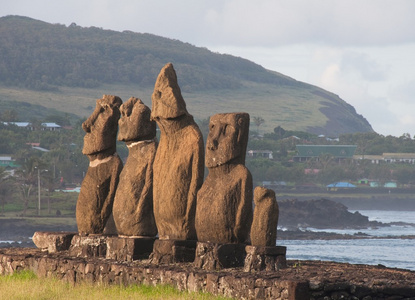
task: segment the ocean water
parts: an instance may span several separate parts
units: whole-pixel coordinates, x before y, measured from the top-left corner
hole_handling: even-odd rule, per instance
[[[307,230],[333,232],[347,234],[354,234],[360,232],[368,234],[371,238],[347,240],[279,240],[277,244],[287,246],[287,259],[312,260],[321,260],[352,263],[355,264],[383,265],[387,267],[415,270],[415,239],[403,238],[395,238],[399,236],[415,236],[415,211],[404,212],[397,211],[359,210],[360,213],[369,217],[369,220],[378,221],[383,223],[400,222],[404,222],[408,224],[374,228],[354,230],[348,229],[343,230],[335,229],[329,229],[319,230],[312,228],[306,228]]]

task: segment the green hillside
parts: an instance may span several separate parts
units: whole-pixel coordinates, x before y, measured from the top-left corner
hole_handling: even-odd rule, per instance
[[[140,98],[151,107],[151,93],[158,73],[164,64],[172,62],[176,70],[188,109],[197,119],[204,119],[215,113],[237,111],[247,111],[252,117],[259,116],[266,121],[261,127],[261,132],[269,132],[278,126],[291,130],[301,130],[313,133],[334,136],[344,133],[363,132],[373,131],[369,123],[351,106],[334,94],[314,86],[300,82],[276,72],[270,71],[248,60],[228,55],[214,53],[205,48],[200,48],[179,41],[148,34],[104,30],[95,27],[83,28],[73,24],[67,27],[59,24],[51,24],[20,16],[7,16],[0,19],[0,113],[4,110],[3,103],[10,101],[26,102],[84,117],[89,115],[95,105],[95,100],[105,94],[119,95],[125,102],[132,95]]]

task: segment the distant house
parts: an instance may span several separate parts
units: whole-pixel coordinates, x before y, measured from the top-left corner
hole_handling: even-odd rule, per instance
[[[326,187],[328,191],[336,191],[340,189],[352,189],[356,188],[356,186],[348,182],[337,182],[327,185]]]
[[[12,168],[16,168],[19,166],[15,163],[17,162],[10,156],[6,156],[0,156],[0,166],[5,168],[8,169]]]
[[[397,188],[397,183],[392,181],[388,181],[390,182],[385,182],[383,185],[384,188]],[[378,181],[374,180],[369,182],[370,187],[377,188],[382,187],[382,184]]]
[[[383,159],[385,163],[402,163],[415,164],[415,153],[383,153]]]
[[[397,183],[395,182],[386,182],[384,185],[385,188],[397,188]]]
[[[285,181],[263,181],[262,184],[263,187],[270,189],[277,189],[286,188],[287,184]]]
[[[42,130],[47,131],[60,131],[62,127],[59,125],[55,123],[41,123],[42,129]]]
[[[368,160],[373,164],[378,164],[382,162],[383,162],[383,156],[381,155],[354,155],[353,158],[353,160],[357,161],[362,160]]]
[[[304,174],[309,175],[316,175],[322,170],[318,169],[312,169],[306,168],[308,169],[304,169]]]
[[[33,125],[29,122],[3,122],[3,124],[8,125],[14,125],[20,128],[25,128],[29,130],[34,130],[34,129]]]
[[[325,154],[329,154],[333,156],[337,161],[340,161],[348,158],[352,159],[357,147],[356,145],[296,145],[297,155],[293,157],[294,161],[299,162],[303,162],[313,158],[318,159],[321,155]]]
[[[46,131],[60,131],[62,127],[59,125],[55,123],[50,122],[52,123],[44,122],[46,123],[41,123],[41,130]],[[8,125],[13,125],[17,126],[21,128],[25,128],[29,130],[34,130],[34,126],[29,122],[3,122],[3,124]]]
[[[388,163],[392,164],[393,163],[414,164],[415,164],[415,153],[384,153],[381,155],[354,155],[353,158],[355,160],[370,160],[372,164]]]
[[[250,157],[255,158],[260,157],[269,159],[273,159],[273,152],[269,150],[251,150],[247,151],[247,156]]]

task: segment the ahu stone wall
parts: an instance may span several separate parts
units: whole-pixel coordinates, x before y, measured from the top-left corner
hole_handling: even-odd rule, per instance
[[[150,264],[148,260],[126,261],[122,262],[111,259],[96,257],[89,258],[71,257],[67,251],[46,254],[38,249],[28,248],[8,248],[0,249],[0,275],[11,274],[20,270],[32,270],[39,276],[54,276],[74,284],[83,281],[112,284],[145,284],[149,285],[168,284],[182,290],[208,292],[212,294],[241,299],[362,299],[366,300],[383,299],[400,299],[415,300],[415,272],[401,269],[391,269],[380,266],[354,265],[330,262],[314,261],[289,262],[288,267],[277,271],[244,272],[242,268],[234,268],[217,271],[208,271],[194,267],[192,263],[183,263],[156,265]]]

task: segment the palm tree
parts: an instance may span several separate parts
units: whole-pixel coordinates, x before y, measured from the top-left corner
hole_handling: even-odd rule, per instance
[[[2,205],[2,214],[4,214],[4,209],[6,201],[6,198],[11,194],[12,190],[12,181],[13,177],[12,177],[7,173],[5,168],[4,167],[0,167],[0,197]]]
[[[31,194],[39,178],[40,169],[45,167],[45,164],[40,158],[32,156],[24,161],[19,169],[16,170],[17,185],[20,191],[22,198],[24,206],[23,211],[23,215],[26,215],[27,210]]]
[[[259,135],[259,126],[263,124],[264,122],[265,124],[265,120],[261,117],[253,117],[253,120],[255,124],[257,127],[257,135]]]

